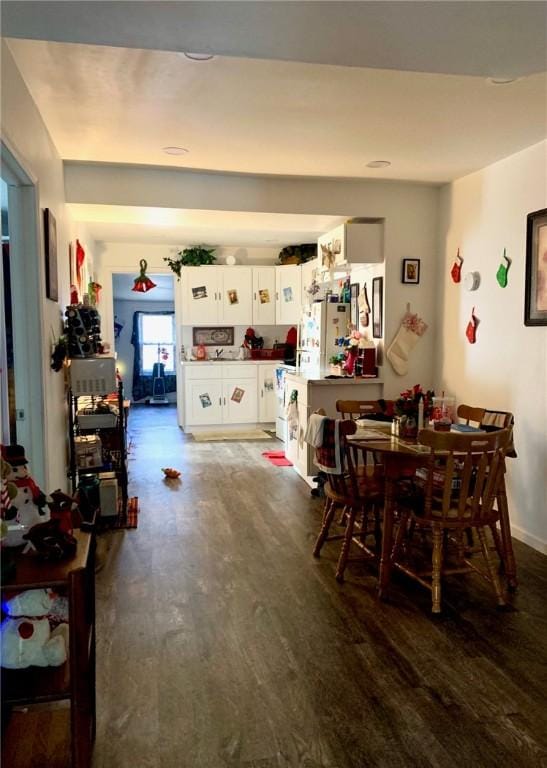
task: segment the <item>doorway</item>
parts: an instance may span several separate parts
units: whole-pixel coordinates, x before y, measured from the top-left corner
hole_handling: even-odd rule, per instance
[[[114,324],[114,341],[119,372],[124,383],[124,391],[131,400],[131,408],[162,406],[170,415],[164,413],[156,420],[152,412],[145,422],[151,426],[157,421],[176,420],[177,388],[177,338],[175,314],[174,277],[170,274],[148,274],[157,287],[145,293],[133,292],[134,275],[113,272],[112,281]]]
[[[0,332],[1,362],[1,416],[2,441],[22,444],[33,470],[33,477],[39,486],[47,485],[45,438],[44,378],[46,369],[43,335],[41,286],[43,278],[43,268],[39,243],[38,204],[35,183],[5,143],[1,141],[2,213],[2,280],[4,288],[2,299],[2,323]],[[9,316],[9,303],[11,303],[11,320]]]

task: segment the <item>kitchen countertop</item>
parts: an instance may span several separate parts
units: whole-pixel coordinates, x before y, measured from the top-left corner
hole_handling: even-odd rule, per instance
[[[248,360],[241,360],[225,358],[212,358],[205,360],[195,360],[181,361],[182,366],[192,365],[217,364],[221,363],[225,364],[234,365],[275,365],[279,367],[283,367],[288,370],[295,367],[283,363],[283,360],[262,359]]]
[[[368,377],[364,378],[360,377],[354,378],[355,377],[324,378],[329,375],[329,370],[325,371],[323,375],[317,376],[310,376],[296,370],[294,371],[287,371],[286,378],[294,380],[302,383],[307,382],[314,385],[324,385],[329,386],[333,385],[354,386],[373,384],[383,384],[383,380],[377,377]]]

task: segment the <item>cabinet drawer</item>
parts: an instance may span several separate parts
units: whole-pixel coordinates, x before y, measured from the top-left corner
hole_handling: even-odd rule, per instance
[[[250,379],[257,380],[257,366],[252,364],[242,364],[240,365],[236,363],[232,365],[228,364],[222,366],[222,377],[225,379]]]
[[[221,365],[215,364],[200,363],[195,365],[184,366],[184,375],[187,380],[204,379],[220,379],[222,376]]]

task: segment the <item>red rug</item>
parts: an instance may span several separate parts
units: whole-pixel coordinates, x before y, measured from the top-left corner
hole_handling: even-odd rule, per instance
[[[277,466],[293,466],[292,462],[286,458],[284,451],[271,451],[269,452],[263,452],[262,454],[272,465]]]

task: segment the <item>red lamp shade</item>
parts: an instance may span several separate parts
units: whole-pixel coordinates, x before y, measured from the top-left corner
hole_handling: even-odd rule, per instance
[[[147,264],[146,260],[142,259],[139,263],[140,269],[140,273],[138,277],[134,279],[134,285],[131,291],[145,293],[157,286],[146,274]]]

